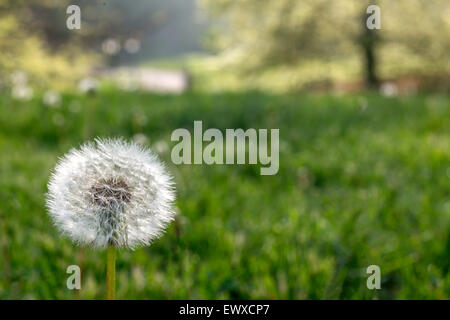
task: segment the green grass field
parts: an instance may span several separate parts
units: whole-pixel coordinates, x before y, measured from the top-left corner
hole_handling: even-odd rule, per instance
[[[445,95],[387,98],[372,94],[345,96],[293,94],[271,95],[258,92],[215,94],[190,92],[177,97],[103,89],[95,98],[66,92],[59,109],[43,106],[41,95],[29,102],[16,101],[6,94],[0,95],[0,299],[44,299],[104,298],[105,252],[75,247],[53,227],[45,208],[46,184],[57,159],[71,148],[95,136],[123,136],[130,139],[139,132],[148,135],[150,147],[166,141],[169,149],[159,153],[176,179],[180,215],[163,236],[150,247],[130,251],[119,250],[117,266],[117,298],[124,299],[361,299],[450,299],[450,97]],[[260,176],[258,165],[175,165],[170,161],[170,135],[174,129],[184,127],[192,129],[194,120],[203,120],[203,128],[280,128],[280,170],[276,176]],[[66,267],[76,263],[83,267],[82,290],[78,295],[66,288]],[[368,290],[366,268],[373,263],[381,268],[382,290]]]

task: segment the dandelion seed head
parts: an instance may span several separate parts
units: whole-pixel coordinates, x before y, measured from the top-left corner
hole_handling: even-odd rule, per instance
[[[154,145],[155,150],[158,154],[162,154],[168,152],[169,148],[168,143],[163,140],[158,140]]]
[[[14,86],[12,89],[12,96],[17,99],[20,100],[28,101],[28,100],[32,99],[33,95],[33,90],[31,87],[24,85],[20,85],[18,86]]]
[[[78,85],[78,89],[83,93],[87,94],[94,93],[98,90],[99,86],[99,83],[97,79],[89,77],[88,77],[81,80],[80,81]]]
[[[43,96],[43,103],[48,106],[56,108],[57,106],[58,108],[61,103],[61,95],[56,91],[50,90],[46,92],[45,92]]]
[[[381,95],[388,97],[392,97],[398,95],[398,89],[396,84],[391,82],[385,82],[387,83],[383,83],[380,87],[380,91]]]
[[[137,39],[133,38],[130,38],[125,41],[125,46],[124,46],[127,53],[134,54],[136,53],[140,50],[141,44],[141,42]]]
[[[109,38],[102,42],[102,50],[105,54],[110,55],[114,55],[118,54],[121,49],[121,46],[119,40],[111,38]]]
[[[135,143],[129,143],[120,139],[98,139],[93,142],[85,144],[78,149],[73,149],[60,160],[52,175],[48,186],[47,207],[54,222],[60,230],[78,244],[102,247],[109,245],[133,248],[142,245],[148,245],[162,234],[165,228],[175,215],[172,205],[175,195],[172,179],[163,165],[150,150]]]

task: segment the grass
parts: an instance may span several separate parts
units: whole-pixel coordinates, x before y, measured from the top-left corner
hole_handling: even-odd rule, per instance
[[[62,237],[52,225],[45,208],[46,183],[57,159],[71,148],[94,136],[123,136],[130,138],[139,132],[148,135],[150,147],[166,142],[170,148],[160,154],[177,181],[179,219],[169,227],[165,235],[150,247],[117,251],[117,299],[249,299],[405,299],[450,299],[450,97],[443,95],[387,98],[372,94],[345,96],[293,94],[279,95],[254,92],[212,94],[189,92],[180,96],[170,96],[122,92],[107,88],[94,97],[65,93],[60,108],[45,107],[40,96],[29,102],[16,101],[4,93],[0,98],[0,299],[70,299],[78,296],[66,287],[66,268],[83,260],[82,289],[79,296],[86,299],[105,298],[105,251],[81,250]],[[171,131],[182,126],[192,130],[194,120],[203,120],[203,128],[280,128],[280,170],[276,176],[259,176],[259,166],[245,165],[175,165],[170,162]],[[373,263],[381,268],[381,290],[368,290],[366,268]]]

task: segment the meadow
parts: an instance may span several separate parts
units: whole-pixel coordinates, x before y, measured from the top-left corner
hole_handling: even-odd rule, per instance
[[[374,93],[346,95],[292,93],[283,95],[252,91],[221,93],[216,94],[191,91],[178,96],[123,91],[104,87],[95,96],[65,92],[60,107],[47,107],[39,94],[29,101],[17,101],[8,94],[0,95],[0,299],[104,299],[105,252],[76,247],[53,227],[45,207],[46,186],[52,169],[60,157],[71,148],[97,136],[147,137],[149,146],[157,151],[175,177],[179,215],[164,235],[150,247],[119,251],[117,265],[117,299],[450,299],[450,96],[443,94],[420,94],[416,96],[384,97]],[[173,165],[170,156],[172,131],[178,128],[192,129],[194,120],[203,120],[203,128],[280,128],[280,167],[277,176],[260,176],[259,165]],[[66,289],[66,267],[74,264],[82,266],[82,290],[78,292]],[[369,290],[366,286],[368,265],[379,265],[381,269],[381,290]]]

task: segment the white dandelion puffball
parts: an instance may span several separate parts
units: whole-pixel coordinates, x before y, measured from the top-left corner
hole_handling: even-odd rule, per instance
[[[110,55],[116,55],[121,50],[121,46],[119,40],[111,38],[109,38],[102,42],[102,50],[105,54]]]
[[[46,92],[45,92],[43,96],[43,102],[46,106],[53,107],[55,108],[60,106],[61,102],[61,95],[56,91],[50,90]]]
[[[83,93],[93,93],[97,91],[99,87],[99,83],[97,79],[89,77],[88,77],[81,80],[80,81],[78,85],[78,89]]]
[[[140,49],[141,45],[141,43],[138,39],[132,38],[130,38],[125,41],[125,45],[124,46],[127,53],[133,54],[137,53]]]
[[[21,86],[16,86],[12,88],[12,95],[15,99],[27,101],[33,98],[33,90],[31,87],[25,86],[19,85]]]
[[[15,71],[11,76],[11,81],[14,86],[24,86],[26,85],[28,81],[28,77],[27,73],[21,70],[17,70],[19,71]]]
[[[175,191],[171,177],[164,166],[150,150],[136,143],[129,143],[121,139],[96,139],[95,142],[86,143],[79,149],[73,149],[60,160],[49,181],[47,199],[47,207],[56,226],[78,244],[102,247],[109,245],[132,248],[142,245],[148,245],[162,234],[165,228],[175,215],[172,204],[175,199]]]

